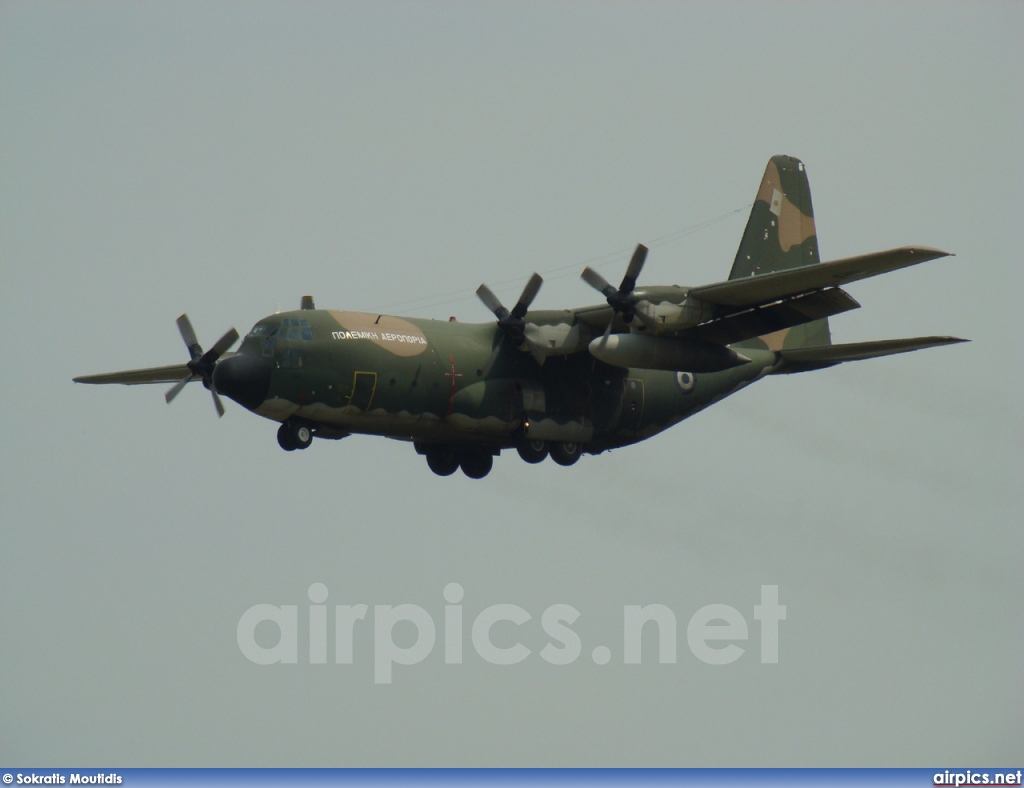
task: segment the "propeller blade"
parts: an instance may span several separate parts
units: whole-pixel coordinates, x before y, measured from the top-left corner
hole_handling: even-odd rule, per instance
[[[235,328],[232,328],[223,335],[209,352],[215,354],[214,359],[218,358],[232,346],[239,338],[239,334]]]
[[[600,341],[600,345],[601,349],[605,348],[607,344],[615,318],[615,314],[613,311],[611,318],[608,323],[601,337]]]
[[[183,313],[176,321],[181,335],[189,351],[191,359],[194,360],[202,356],[203,352],[199,344],[195,333],[187,314]]]
[[[512,310],[511,315],[517,319],[522,319],[525,315],[536,296],[543,282],[543,278],[538,274],[534,273],[524,288],[518,302]]]
[[[165,401],[169,404],[181,391],[185,386],[187,384],[197,376],[191,373],[177,383],[165,393]]]
[[[194,379],[202,379],[206,387],[211,391],[218,416],[222,417],[225,412],[224,406],[212,383],[212,377],[217,361],[239,338],[237,330],[233,328],[226,332],[208,352],[203,352],[187,314],[182,314],[177,320],[179,331],[189,351],[190,359],[187,365],[190,373],[165,393],[165,400],[169,405],[186,385]]]
[[[485,284],[481,284],[476,292],[480,299],[496,317],[499,330],[503,333],[503,337],[495,345],[483,368],[489,375],[491,367],[495,362],[505,339],[511,340],[517,348],[530,350],[537,357],[536,351],[525,339],[526,322],[525,316],[531,304],[537,295],[544,279],[535,272],[528,281],[513,309],[509,311]],[[542,363],[542,359],[537,363]]]
[[[217,413],[219,418],[224,416],[225,410],[224,406],[216,390],[211,388],[211,392]]]
[[[581,278],[595,289],[602,293],[606,298],[617,291],[603,276],[602,276],[595,270],[587,266],[581,274]]]
[[[615,313],[621,314],[624,322],[628,324],[632,322],[636,312],[637,297],[632,294],[638,277],[641,272],[649,249],[642,244],[638,244],[628,265],[626,273],[618,290],[605,280],[599,273],[588,267],[584,269],[581,276],[585,281],[603,294]]]
[[[642,244],[638,244],[629,264],[625,275],[619,288],[619,292],[624,294],[632,292],[636,285],[636,282],[643,268],[648,251],[648,248]]]
[[[476,293],[485,306],[501,321],[510,314],[500,301],[494,294],[485,284],[481,284]]]
[[[211,365],[238,340],[239,335],[236,329],[232,328],[222,336],[214,346],[201,357],[200,363],[204,365]]]
[[[482,368],[483,373],[485,378],[489,376],[492,368],[497,359],[503,345],[504,337],[499,341],[495,342],[492,352],[486,361]]]

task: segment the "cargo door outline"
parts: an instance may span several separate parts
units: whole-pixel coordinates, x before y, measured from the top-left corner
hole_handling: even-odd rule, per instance
[[[351,393],[347,404],[362,411],[368,411],[376,390],[377,380],[377,372],[355,371]]]

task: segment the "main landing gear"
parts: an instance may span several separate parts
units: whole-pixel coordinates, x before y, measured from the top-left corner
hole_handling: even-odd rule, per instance
[[[289,451],[308,448],[313,438],[312,428],[304,422],[296,422],[289,419],[280,425],[277,435],[278,442],[282,449]]]
[[[466,476],[473,479],[480,479],[485,477],[491,470],[493,466],[493,455],[489,450],[459,449],[453,449],[445,447],[431,447],[424,448],[419,452],[425,455],[428,465],[433,472],[440,476],[449,476],[455,473],[460,467]]]
[[[559,465],[568,467],[576,463],[579,459],[582,453],[582,448],[579,443],[571,442],[553,442],[549,444],[549,452],[552,460]]]
[[[528,463],[535,464],[540,463],[549,456],[556,463],[562,466],[571,466],[578,461],[582,453],[582,447],[579,443],[571,442],[551,442],[540,440],[527,440],[517,445],[517,451],[522,459]]]
[[[550,456],[558,465],[567,467],[575,464],[583,453],[583,447],[578,443],[558,443],[554,441],[538,440],[526,440],[515,447],[524,461],[532,465],[542,463]]]
[[[542,440],[529,440],[522,443],[517,446],[517,451],[522,459],[526,462],[532,464],[536,464],[541,462],[548,457],[549,453],[547,442]]]
[[[428,445],[416,444],[416,451],[425,457],[428,465],[432,472],[440,476],[451,476],[460,468],[467,477],[474,479],[484,478],[492,470],[495,451],[485,448],[457,447],[441,444]],[[523,460],[533,465],[542,462],[549,457],[560,466],[570,466],[576,463],[582,454],[582,445],[574,442],[551,442],[533,440],[522,442],[515,447]]]

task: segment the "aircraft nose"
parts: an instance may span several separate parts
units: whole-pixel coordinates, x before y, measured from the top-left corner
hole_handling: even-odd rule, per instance
[[[270,362],[265,358],[247,353],[240,353],[218,362],[213,374],[213,382],[217,391],[250,410],[257,408],[265,399],[269,388],[272,368]]]

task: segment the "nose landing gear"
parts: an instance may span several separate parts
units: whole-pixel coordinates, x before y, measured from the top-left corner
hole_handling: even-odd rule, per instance
[[[289,451],[308,448],[313,438],[312,428],[304,422],[296,422],[289,419],[281,424],[277,433],[278,442],[282,449]]]

